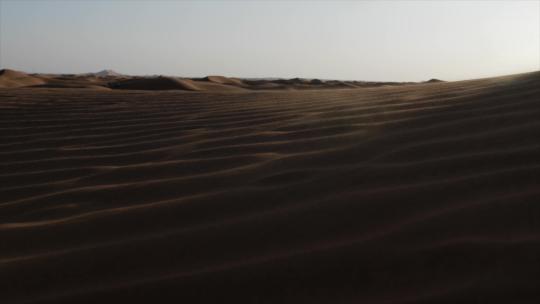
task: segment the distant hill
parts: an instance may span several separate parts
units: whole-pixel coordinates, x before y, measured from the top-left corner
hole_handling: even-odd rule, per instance
[[[97,77],[114,77],[125,76],[113,70],[107,69],[94,73],[90,73],[86,75],[91,75]]]

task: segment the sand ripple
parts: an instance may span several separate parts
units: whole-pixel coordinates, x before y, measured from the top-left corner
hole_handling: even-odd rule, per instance
[[[79,91],[44,88],[0,90],[0,296],[3,303],[152,303],[169,301],[190,303],[532,303],[539,301],[540,267],[540,76],[539,72],[489,79],[343,90],[188,92]],[[203,81],[220,84],[230,80],[214,76]]]

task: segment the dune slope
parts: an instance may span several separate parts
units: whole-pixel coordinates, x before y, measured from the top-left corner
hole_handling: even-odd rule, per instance
[[[540,259],[540,72],[460,82],[440,82],[406,86],[341,90],[205,92],[91,91],[40,89],[0,90],[0,293],[3,303],[161,303],[169,300],[192,303],[538,303]]]
[[[15,88],[27,86],[39,85],[45,83],[45,81],[37,77],[32,76],[27,74],[23,72],[6,69],[2,69],[0,72],[0,88]]]
[[[175,77],[167,77],[159,76],[161,77],[145,78],[135,78],[123,80],[114,81],[109,84],[110,87],[114,89],[137,90],[179,90],[196,91],[200,90],[191,80],[174,78]]]

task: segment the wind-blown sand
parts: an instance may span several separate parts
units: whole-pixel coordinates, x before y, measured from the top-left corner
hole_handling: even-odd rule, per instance
[[[540,72],[487,79],[354,89],[263,91],[143,91],[30,88],[0,89],[0,298],[2,303],[161,303],[174,300],[178,303],[534,303],[540,302]],[[214,86],[229,82],[225,78],[203,80]]]

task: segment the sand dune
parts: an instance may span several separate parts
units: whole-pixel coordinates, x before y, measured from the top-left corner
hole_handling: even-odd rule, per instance
[[[161,77],[147,78],[135,78],[131,79],[121,80],[114,82],[109,83],[109,87],[114,89],[137,90],[182,90],[195,91],[200,90],[192,81],[183,79],[179,79],[172,77]]]
[[[62,90],[47,88],[0,89],[0,294],[3,303],[282,303],[538,303],[540,230],[540,72],[501,77],[457,82],[439,82],[394,86],[346,82],[352,89],[254,91],[238,87],[236,91],[147,91],[143,90],[199,90],[199,84],[236,87],[223,78],[194,81],[165,78],[117,81],[120,90]],[[268,81],[248,86],[275,86]]]
[[[4,76],[0,75],[0,88],[41,88],[90,89],[107,90],[111,89],[145,91],[162,91],[170,90],[226,92],[250,90],[277,90],[344,89],[374,87],[386,85],[407,85],[415,83],[382,82],[346,81],[328,80],[324,81],[317,79],[294,78],[290,79],[264,79],[254,80],[220,76],[209,76],[202,78],[184,78],[168,76],[130,76],[121,74],[111,70],[105,70],[95,73],[54,75],[56,74],[36,74],[31,76],[24,73],[10,70],[5,70]],[[433,79],[428,82],[440,81]]]
[[[44,82],[43,80],[37,77],[31,76],[23,72],[16,71],[7,69],[2,69],[4,70],[0,70],[0,88],[13,88],[43,84]]]
[[[205,81],[212,82],[214,83],[230,85],[239,86],[245,86],[245,85],[241,79],[236,78],[232,78],[221,76],[208,76],[202,79]]]

